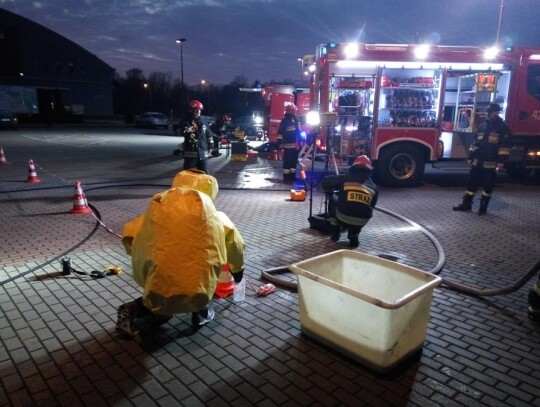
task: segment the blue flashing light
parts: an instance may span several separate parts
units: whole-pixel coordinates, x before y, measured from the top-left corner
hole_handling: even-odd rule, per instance
[[[307,132],[305,131],[301,131],[299,137],[300,135],[300,139],[302,140],[306,140],[307,136]]]
[[[512,46],[507,46],[505,49],[506,52],[510,52],[514,51],[514,47]]]
[[[331,43],[328,44],[328,47],[331,48],[337,48],[338,44],[336,43],[331,42]]]

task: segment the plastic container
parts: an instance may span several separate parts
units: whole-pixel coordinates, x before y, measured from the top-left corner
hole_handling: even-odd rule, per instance
[[[414,268],[381,258],[349,250],[339,250],[334,252],[319,256],[294,264],[288,268],[298,276],[298,285],[301,329],[303,333],[349,356],[367,366],[379,372],[386,372],[423,347],[425,338],[433,289],[440,284],[441,278]]]
[[[245,300],[245,295],[246,279],[244,278],[239,282],[241,283],[235,283],[233,289],[233,298],[235,302],[240,302]]]
[[[291,189],[290,192],[290,199],[293,201],[305,201],[306,196],[306,192],[305,189]]]

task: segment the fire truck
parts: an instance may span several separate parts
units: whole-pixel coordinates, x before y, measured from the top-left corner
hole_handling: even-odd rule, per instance
[[[490,103],[498,103],[502,109],[501,116],[512,130],[511,145],[505,167],[510,174],[514,175],[540,168],[540,48],[512,47],[498,52],[494,49],[465,46],[329,43],[317,46],[310,86],[311,109],[317,111],[320,122],[319,142],[330,152],[335,160],[350,162],[359,154],[367,154],[373,162],[378,182],[388,186],[407,187],[419,184],[422,180],[426,163],[439,163],[446,160],[465,160],[479,124],[487,117],[486,110]]]
[[[276,142],[279,125],[285,114],[285,108],[289,105],[294,103],[297,107],[297,115],[300,121],[304,121],[305,116],[310,109],[311,103],[309,89],[298,88],[293,85],[276,84],[272,85],[267,85],[261,88],[240,88],[240,91],[249,92],[260,92],[263,100],[264,110],[263,114],[264,118],[264,129],[269,142],[271,143]]]

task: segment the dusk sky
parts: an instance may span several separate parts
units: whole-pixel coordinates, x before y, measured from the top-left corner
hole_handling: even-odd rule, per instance
[[[504,5],[500,35],[501,44],[540,46],[540,0],[239,0],[0,0],[1,7],[38,23],[62,35],[96,55],[123,75],[130,68],[141,68],[146,76],[152,72],[169,72],[176,78],[180,78],[180,47],[175,42],[175,38],[186,38],[183,48],[184,81],[192,86],[203,80],[215,84],[228,84],[238,75],[246,76],[248,82],[291,79],[301,79],[301,69],[297,58],[307,54],[313,54],[317,44],[330,42],[415,43],[416,32],[422,41],[447,45],[493,45],[496,41],[501,1]]]

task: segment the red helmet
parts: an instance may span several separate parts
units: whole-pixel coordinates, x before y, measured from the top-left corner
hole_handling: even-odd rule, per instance
[[[285,111],[286,114],[293,114],[293,115],[297,113],[297,108],[295,104],[290,104],[286,106]]]
[[[371,170],[372,170],[372,166],[371,161],[366,155],[361,155],[356,158],[353,163],[352,166],[363,167],[367,168]]]
[[[190,101],[188,106],[189,110],[195,109],[202,110],[203,110],[203,105],[200,101],[196,100],[191,100],[193,101]]]

